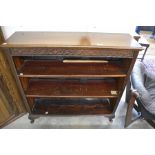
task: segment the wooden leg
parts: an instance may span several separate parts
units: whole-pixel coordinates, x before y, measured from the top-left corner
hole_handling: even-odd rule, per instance
[[[108,118],[110,123],[111,122],[112,124],[114,117],[115,119],[115,115],[110,116]]]
[[[130,96],[131,96],[129,101],[128,104],[126,116],[125,123],[125,127],[126,127],[130,124],[132,123],[132,112],[136,98],[136,94],[131,91],[130,92]]]
[[[40,117],[36,116],[29,114],[29,116],[28,117],[31,123],[34,123],[35,119],[39,118]]]
[[[32,125],[34,123],[34,119],[32,119],[30,121]]]
[[[109,120],[112,124],[113,121],[113,118],[110,117]]]
[[[126,103],[129,103],[130,96],[131,92],[130,94],[131,87],[131,84],[130,79],[127,83],[126,90]]]

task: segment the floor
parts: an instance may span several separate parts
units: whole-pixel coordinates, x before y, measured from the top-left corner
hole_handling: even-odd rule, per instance
[[[69,128],[73,129],[77,128],[84,129],[92,128],[99,129],[123,129],[124,127],[125,117],[126,113],[127,105],[125,102],[125,93],[122,97],[121,101],[116,112],[116,116],[113,122],[109,122],[109,120],[103,116],[85,116],[59,117],[42,117],[35,120],[34,124],[31,124],[28,118],[28,115],[26,115],[22,117],[5,127],[5,129],[55,129],[59,128],[64,129]],[[142,119],[139,119],[135,121],[126,128],[130,129],[150,129],[152,128],[146,121]],[[150,45],[150,46],[147,52],[146,58],[152,56],[150,57],[155,56],[155,40],[150,39],[150,33],[148,32],[142,32],[142,35],[149,41]],[[135,117],[137,116],[136,112],[133,111],[133,116]]]

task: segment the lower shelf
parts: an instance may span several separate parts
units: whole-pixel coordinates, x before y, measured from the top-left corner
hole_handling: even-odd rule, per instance
[[[113,112],[113,108],[110,103],[108,99],[96,99],[88,98],[86,99],[51,99],[53,100],[47,99],[35,99],[34,104],[32,111],[32,114],[45,115],[80,115],[105,114],[110,114]]]

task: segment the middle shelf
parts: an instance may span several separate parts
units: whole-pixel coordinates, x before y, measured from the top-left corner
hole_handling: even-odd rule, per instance
[[[87,97],[87,98],[91,97],[96,98],[100,98],[104,97],[113,98],[118,97],[119,93],[119,90],[117,82],[118,82],[115,78],[113,79],[114,78],[108,79],[110,78],[106,78],[103,80],[72,80],[62,80],[40,79],[30,79],[29,82],[27,89],[25,90],[26,96],[27,97],[63,97],[72,98],[76,97],[83,98]]]

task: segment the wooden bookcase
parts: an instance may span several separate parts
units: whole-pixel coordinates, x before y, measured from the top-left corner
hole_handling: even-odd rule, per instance
[[[16,75],[16,80],[25,100],[25,104],[29,113],[29,118],[33,123],[35,118],[42,116],[63,115],[81,115],[90,114],[88,115],[97,114],[107,116],[111,121],[115,116],[115,112],[120,101],[123,92],[139,51],[143,48],[128,34],[117,34],[70,32],[16,32],[4,43],[2,45],[8,55],[13,70]]]

